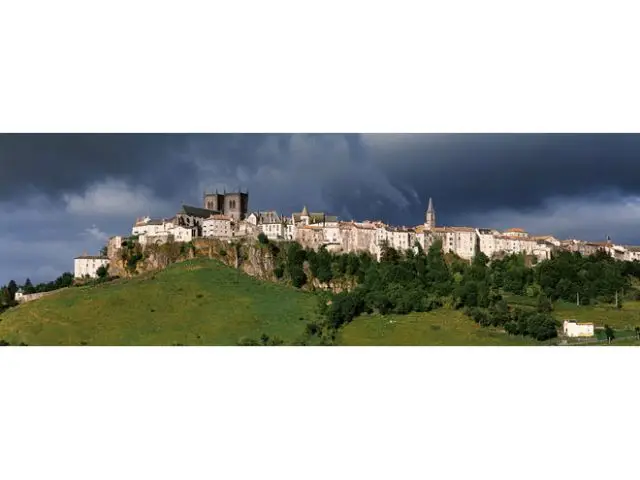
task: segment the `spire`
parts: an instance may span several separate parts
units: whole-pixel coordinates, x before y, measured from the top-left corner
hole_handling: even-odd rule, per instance
[[[433,202],[431,197],[430,196],[428,204],[428,208],[425,215],[425,226],[427,229],[431,229],[435,228],[436,224],[435,214],[435,210],[433,206]]]
[[[306,206],[306,204],[303,208],[301,215],[302,216],[309,216],[309,214]]]

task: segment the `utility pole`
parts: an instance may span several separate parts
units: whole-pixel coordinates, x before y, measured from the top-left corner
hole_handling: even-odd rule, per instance
[[[576,305],[579,306],[580,304],[579,296],[579,292],[577,292],[577,298]]]
[[[615,294],[615,305],[617,309],[618,306],[618,291],[616,291]]]

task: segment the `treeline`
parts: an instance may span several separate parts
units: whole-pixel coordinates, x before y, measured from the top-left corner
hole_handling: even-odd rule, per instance
[[[262,232],[257,238],[260,244],[269,250],[275,261],[274,273],[277,279],[289,281],[295,288],[300,288],[306,285],[309,281],[305,265],[312,277],[323,283],[327,283],[337,279],[353,278],[360,282],[364,281],[365,273],[375,261],[367,252],[343,254],[333,254],[324,249],[317,251],[306,249],[296,242],[270,242]]]
[[[73,274],[69,272],[65,272],[54,280],[49,282],[44,282],[33,285],[30,279],[27,278],[23,285],[19,285],[13,280],[0,288],[0,312],[18,304],[15,298],[16,293],[20,290],[25,294],[43,293],[52,291],[71,286],[74,280]]]
[[[581,304],[614,303],[621,307],[624,298],[637,298],[638,293],[631,285],[631,277],[640,278],[640,262],[618,262],[604,252],[585,257],[578,253],[560,252],[548,260],[529,266],[524,255],[513,254],[490,262],[486,255],[479,253],[470,263],[443,251],[438,240],[425,253],[419,246],[402,253],[388,247],[383,248],[381,262],[376,262],[368,253],[332,254],[321,248],[318,252],[304,249],[296,243],[283,244],[279,247],[272,243],[277,263],[276,277],[287,279],[297,288],[307,283],[305,265],[315,278],[322,282],[348,278],[354,280],[357,285],[352,291],[333,295],[329,301],[321,300],[321,308],[331,329],[337,329],[363,313],[398,314],[429,311],[444,306],[462,310],[479,325],[503,328],[509,334],[530,336],[541,341],[557,336],[558,323],[551,314],[553,302],[558,300],[575,301],[578,297]],[[503,297],[509,294],[532,297],[536,306],[531,308],[511,308]]]

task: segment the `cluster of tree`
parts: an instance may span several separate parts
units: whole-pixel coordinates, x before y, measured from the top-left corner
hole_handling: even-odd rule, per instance
[[[586,257],[576,253],[560,252],[548,260],[532,265],[524,255],[511,255],[491,261],[481,252],[470,263],[450,254],[443,254],[441,242],[437,241],[425,253],[419,246],[402,253],[389,247],[383,248],[380,262],[376,262],[367,253],[333,255],[325,250],[307,251],[294,243],[288,245],[288,254],[280,266],[280,275],[304,276],[303,266],[306,261],[312,275],[322,282],[347,277],[356,278],[357,286],[354,290],[334,295],[329,305],[322,303],[321,308],[329,326],[335,330],[359,315],[372,312],[404,314],[415,311],[428,311],[443,306],[464,309],[478,324],[503,328],[510,334],[530,336],[540,340],[548,339],[557,335],[557,323],[551,314],[554,300],[575,301],[578,296],[581,304],[604,302],[621,304],[623,293],[632,291],[629,277],[640,277],[640,262],[618,262],[603,252]],[[503,294],[525,295],[537,299],[537,307],[530,309],[511,309],[502,298]],[[300,286],[306,283],[305,279],[292,284]]]
[[[49,282],[44,282],[33,285],[30,279],[27,278],[23,285],[19,285],[12,279],[7,285],[0,287],[0,312],[18,304],[15,298],[17,292],[20,290],[25,294],[43,293],[52,291],[71,286],[74,280],[73,274],[69,272],[65,272],[54,280]]]
[[[269,248],[275,261],[274,273],[277,278],[288,280],[295,288],[300,288],[308,283],[309,279],[305,270],[305,264],[308,268],[309,274],[323,283],[327,283],[335,279],[353,278],[364,281],[364,273],[373,262],[372,256],[364,252],[357,254],[352,253],[339,255],[331,254],[324,248],[317,251],[306,249],[296,242],[282,242],[278,244],[270,241],[261,233],[258,238],[258,243]]]
[[[530,336],[540,341],[551,339],[557,337],[557,330],[559,323],[550,313],[538,310],[526,310],[519,308],[509,309],[505,301],[501,300],[486,309],[475,307],[470,308],[466,310],[467,315],[471,317],[475,322],[482,326],[490,326],[503,328],[508,333],[514,335]]]
[[[640,278],[640,262],[625,262],[617,261],[602,250],[591,256],[583,256],[578,253],[560,252],[548,261],[542,262],[533,271],[534,276],[533,281],[540,286],[543,292],[553,300],[560,299],[568,301],[575,301],[579,299],[580,303],[586,305],[593,302],[606,303],[614,303],[617,296],[618,306],[621,306],[621,302],[624,292],[630,290],[630,277]]]
[[[300,288],[306,284],[308,280],[307,276],[304,270],[304,266],[307,256],[310,252],[304,249],[296,242],[288,242],[277,245],[272,242],[268,242],[265,236],[266,241],[265,245],[269,248],[274,259],[275,264],[274,273],[277,279],[288,279],[294,287]]]

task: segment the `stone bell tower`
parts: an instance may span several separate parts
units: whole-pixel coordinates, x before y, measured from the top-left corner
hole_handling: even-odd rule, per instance
[[[435,210],[433,206],[432,198],[429,198],[428,207],[428,208],[425,215],[425,227],[430,230],[435,228],[436,224],[436,217]]]

